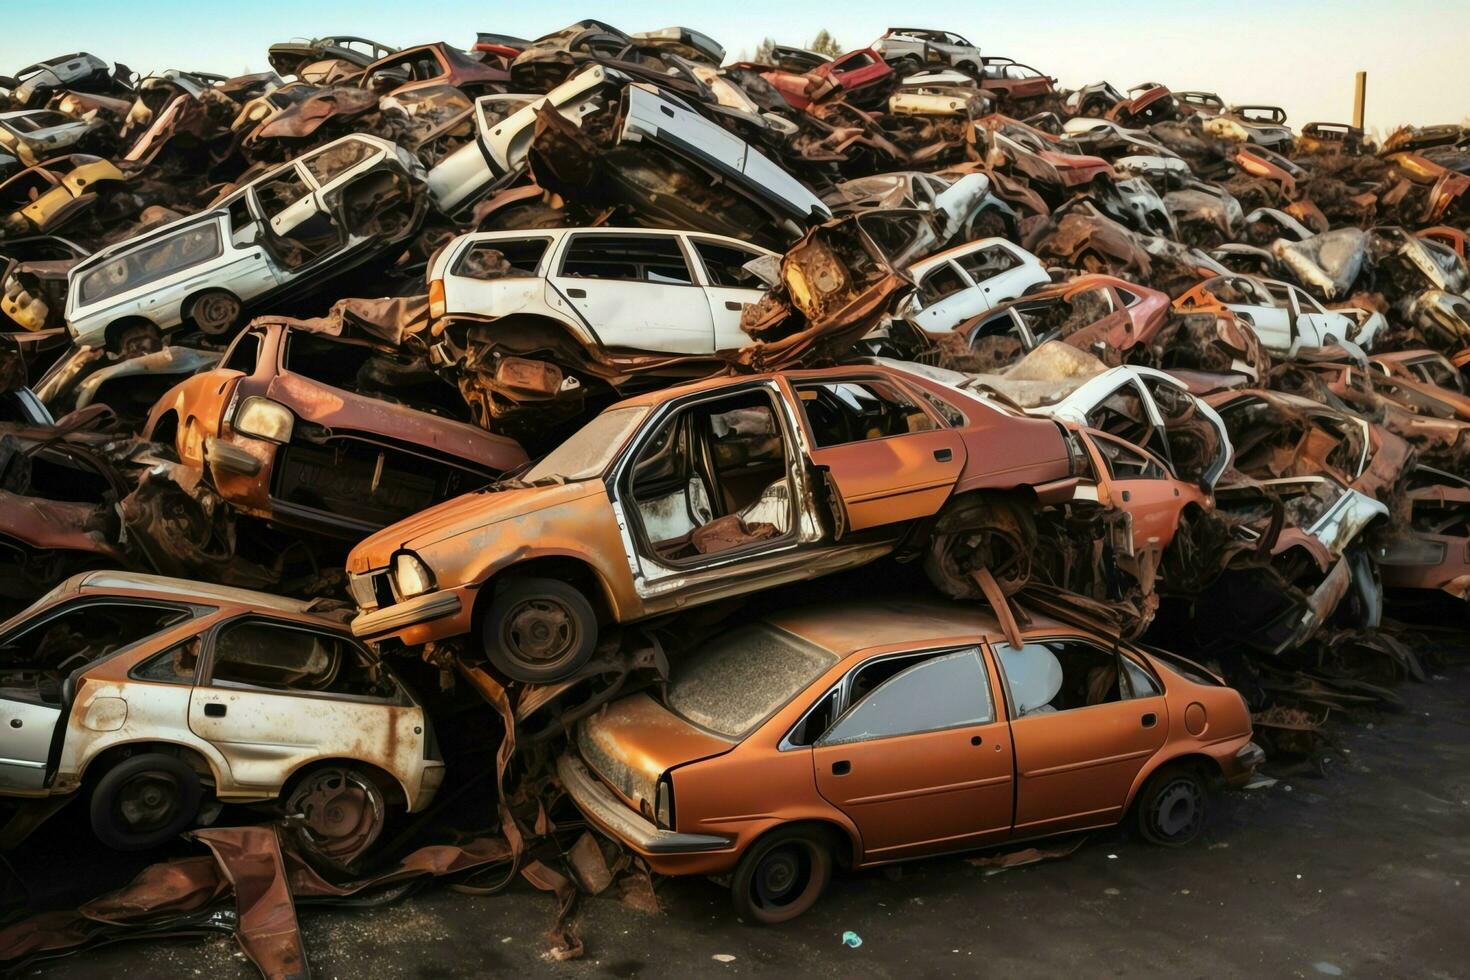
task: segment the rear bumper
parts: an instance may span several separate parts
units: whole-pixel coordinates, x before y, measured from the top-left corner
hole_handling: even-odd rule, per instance
[[[418,790],[412,803],[410,812],[420,812],[431,804],[444,780],[446,770],[444,763],[436,761],[426,761],[420,779]]]
[[[1253,741],[1248,741],[1233,752],[1220,758],[1221,766],[1227,785],[1237,788],[1249,782],[1258,766],[1265,760],[1265,750]]]
[[[660,828],[624,804],[588,770],[584,763],[571,753],[561,755],[557,762],[557,772],[564,789],[584,815],[606,833],[616,838],[646,858],[655,858],[661,855],[700,853],[731,849],[735,841],[723,836],[681,833]]]

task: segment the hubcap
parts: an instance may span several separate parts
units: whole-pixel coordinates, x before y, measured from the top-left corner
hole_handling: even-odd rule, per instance
[[[754,884],[758,903],[765,908],[778,908],[789,904],[799,897],[811,873],[811,863],[809,855],[796,845],[791,844],[775,849],[762,860],[756,871]]]
[[[162,772],[144,772],[136,775],[126,781],[118,794],[117,809],[123,823],[133,832],[144,833],[164,827],[177,815],[179,804],[179,787],[177,779],[170,774]]]
[[[286,809],[299,819],[295,824],[298,837],[311,851],[339,865],[346,865],[369,848],[380,834],[384,820],[384,798],[374,783],[352,770],[332,768],[313,773],[293,793]]]
[[[505,620],[503,638],[506,649],[522,660],[541,663],[558,661],[576,647],[579,639],[576,623],[569,611],[559,602],[546,598],[533,598],[522,601],[510,610]]]
[[[1192,782],[1181,780],[1170,784],[1160,795],[1155,805],[1156,823],[1161,833],[1169,838],[1185,835],[1197,822],[1201,813],[1197,789]]]

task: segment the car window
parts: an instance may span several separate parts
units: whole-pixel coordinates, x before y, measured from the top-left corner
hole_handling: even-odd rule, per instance
[[[1124,672],[1129,692],[1133,698],[1139,698],[1159,695],[1161,690],[1157,682],[1149,671],[1128,656],[1122,656]]]
[[[949,427],[960,427],[966,424],[966,417],[962,411],[941,398],[921,387],[915,386],[915,390],[923,400]]]
[[[1112,651],[1085,641],[1072,639],[1029,641],[1019,650],[1005,643],[994,648],[1009,689],[1016,717],[1071,710],[1123,700],[1119,685],[1116,658]]]
[[[278,175],[266,180],[255,186],[254,190],[263,212],[267,218],[274,218],[293,205],[311,194],[311,189],[295,167],[291,165]]]
[[[0,640],[0,665],[7,667],[25,667],[58,672],[57,680],[73,670],[150,637],[188,618],[190,611],[178,607],[143,603],[134,600],[107,602],[81,600],[70,603],[58,611],[51,611],[39,620],[25,623]]]
[[[977,647],[922,659],[904,668],[855,701],[829,731],[818,740],[819,745],[838,744],[989,723],[996,719],[988,682]]]
[[[224,625],[215,636],[209,683],[223,683],[271,690],[383,698],[392,698],[397,688],[383,668],[368,658],[358,647],[343,637],[319,631],[261,620],[240,620]]]
[[[828,691],[802,718],[783,741],[782,747],[808,747],[814,745],[819,737],[829,729],[838,716],[842,693],[840,685]]]
[[[222,363],[223,369],[240,371],[245,374],[253,374],[259,357],[262,341],[262,334],[257,331],[247,331],[240,335],[229,350]]]
[[[1299,289],[1291,289],[1292,295],[1296,298],[1300,311],[1306,313],[1325,314],[1327,311],[1310,295]]]
[[[180,684],[193,684],[198,666],[199,641],[198,637],[192,637],[148,659],[134,668],[128,676],[139,680]]]
[[[754,289],[761,289],[765,285],[761,280],[743,268],[746,263],[761,257],[762,253],[722,243],[693,240],[693,246],[703,264],[711,286]]]
[[[1021,259],[1007,249],[999,246],[990,246],[957,257],[956,261],[977,283],[1021,265]]]
[[[813,436],[815,447],[819,448],[933,429],[937,426],[932,417],[895,385],[879,381],[833,381],[835,382],[798,384],[797,390]]]
[[[147,245],[110,258],[82,275],[78,286],[81,302],[94,303],[119,295],[139,286],[213,259],[222,254],[222,243],[218,221],[207,221],[193,225]]]
[[[741,738],[821,677],[838,660],[837,655],[766,623],[745,625],[720,635],[674,663],[666,693],[667,706],[684,719],[727,738]]]
[[[1140,301],[1141,297],[1128,290],[1119,287],[1115,287],[1117,293],[1120,300],[1125,308],[1131,307]]]
[[[969,288],[971,284],[967,282],[949,262],[944,262],[924,275],[918,284],[919,293],[925,305],[931,305],[949,296]]]
[[[365,160],[375,152],[375,148],[363,140],[349,139],[330,146],[307,157],[304,162],[307,169],[320,185],[325,185],[337,176]]]
[[[1459,374],[1443,363],[1436,361],[1423,361],[1414,365],[1420,372],[1422,378],[1432,384],[1454,391],[1462,391]]]
[[[616,454],[649,412],[645,407],[613,408],[602,413],[562,443],[522,476],[523,482],[534,483],[545,480],[568,482],[595,478],[601,475]]]
[[[551,242],[550,238],[529,238],[476,242],[464,251],[456,261],[452,270],[453,275],[474,279],[488,280],[508,276],[535,276],[543,258]]]
[[[679,285],[693,284],[693,280],[677,239],[671,236],[649,236],[584,234],[573,236],[564,257],[561,272],[562,276]]]
[[[1169,475],[1159,463],[1125,443],[1101,436],[1094,436],[1093,440],[1099,451],[1112,478],[1118,480],[1154,479],[1159,480],[1168,479]]]

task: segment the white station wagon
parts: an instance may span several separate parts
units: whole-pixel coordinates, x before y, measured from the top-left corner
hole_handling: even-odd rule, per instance
[[[78,263],[69,274],[65,317],[76,344],[133,355],[154,348],[161,334],[189,320],[206,333],[221,334],[238,325],[244,306],[300,288],[366,259],[415,232],[425,207],[414,185],[421,185],[426,171],[409,152],[382,138],[358,134],[342,138],[267,173],[218,201],[213,209],[168,224],[103,249]]]
[[[1033,287],[1050,283],[1051,279],[1040,259],[1021,247],[1000,237],[982,239],[958,246],[911,264],[906,271],[917,287],[907,316],[921,329],[930,334],[944,334],[971,317],[985,312],[1004,302],[1019,298]]]
[[[495,320],[513,316],[522,322],[532,319],[558,326],[585,346],[604,349],[695,355],[742,348],[752,342],[740,327],[742,307],[762,297],[765,284],[743,266],[774,253],[746,242],[706,233],[625,228],[597,228],[475,233],[455,237],[434,259],[428,270],[430,313],[435,318]]]

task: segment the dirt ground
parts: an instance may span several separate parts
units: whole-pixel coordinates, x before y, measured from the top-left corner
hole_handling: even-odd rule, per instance
[[[606,899],[583,899],[576,919],[588,953],[580,960],[558,964],[545,958],[552,899],[523,887],[489,898],[467,897],[436,888],[379,910],[302,909],[301,917],[315,977],[448,978],[494,974],[580,977],[805,975],[920,978],[953,976],[1168,975],[1187,977],[1470,977],[1470,938],[1464,915],[1470,904],[1470,670],[1456,668],[1400,688],[1409,708],[1342,726],[1325,772],[1284,775],[1274,787],[1219,798],[1202,841],[1178,851],[1150,847],[1119,832],[1095,834],[1070,858],[991,874],[957,856],[840,877],[814,912],[782,929],[748,928],[733,920],[725,891],[707,880],[665,881],[659,891],[666,912],[657,918]],[[56,978],[204,976],[222,980],[256,975],[230,939],[118,945],[53,962],[32,973]],[[862,938],[858,948],[843,945],[848,930]]]

